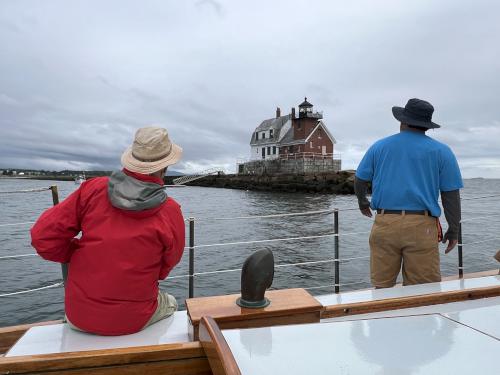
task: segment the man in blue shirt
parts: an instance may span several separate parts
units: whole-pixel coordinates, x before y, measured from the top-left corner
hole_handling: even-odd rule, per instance
[[[451,251],[457,243],[459,225],[461,217],[459,189],[463,187],[462,179],[456,158],[448,146],[429,137],[425,134],[427,130],[441,127],[432,121],[433,107],[430,103],[417,99],[410,99],[405,107],[392,107],[393,114],[400,123],[400,133],[379,140],[369,148],[356,170],[355,190],[360,209],[364,216],[372,217],[372,208],[377,213],[370,237],[371,260],[370,264],[372,284],[378,288],[393,287],[402,267],[403,285],[408,285],[441,281],[438,246],[439,241],[448,242],[445,254]],[[440,192],[445,215],[449,228],[443,238],[438,218],[442,214],[438,201]],[[372,182],[372,199],[371,204],[366,197],[368,182]]]

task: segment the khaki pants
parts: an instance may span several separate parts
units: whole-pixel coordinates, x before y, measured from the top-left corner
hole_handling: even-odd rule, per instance
[[[372,285],[378,288],[385,288],[394,286],[401,267],[403,278],[403,285],[410,285],[441,281],[437,223],[436,218],[427,215],[395,214],[377,214],[374,222],[369,240],[371,252],[370,264]]]
[[[158,303],[157,308],[152,316],[146,324],[141,330],[161,320],[170,316],[177,310],[178,306],[176,299],[171,295],[167,293],[160,290],[157,297]],[[68,320],[67,316],[65,316],[65,320],[70,327],[75,330],[84,332],[84,331],[75,326]]]

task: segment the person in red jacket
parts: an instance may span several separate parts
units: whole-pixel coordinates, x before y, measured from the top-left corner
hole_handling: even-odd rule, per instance
[[[67,280],[65,286],[65,306],[66,318],[70,326],[79,330],[100,335],[120,335],[134,333],[172,314],[177,308],[176,298],[158,289],[158,281],[165,279],[182,257],[185,244],[185,230],[183,217],[179,204],[167,195],[163,186],[163,180],[167,167],[179,161],[183,150],[170,141],[167,131],[156,126],[138,129],[132,146],[125,151],[121,159],[124,169],[107,177],[94,178],[85,182],[64,201],[44,212],[31,229],[32,244],[40,256],[47,260],[69,264]],[[75,237],[81,232],[81,238]]]

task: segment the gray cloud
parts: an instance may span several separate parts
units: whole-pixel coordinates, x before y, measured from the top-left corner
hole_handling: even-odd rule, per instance
[[[449,144],[456,153],[465,176],[500,177],[500,110],[497,103],[500,96],[500,53],[498,45],[500,4],[494,1],[425,1],[414,2],[362,0],[348,4],[340,1],[263,1],[243,2],[221,1],[75,1],[51,0],[42,2],[21,0],[0,2],[0,167],[64,169],[69,168],[118,169],[120,154],[132,140],[136,128],[153,123],[167,127],[173,140],[184,148],[184,159],[176,168],[187,172],[206,167],[221,166],[233,169],[237,158],[248,157],[250,134],[262,120],[273,116],[277,105],[285,113],[307,96],[317,109],[324,111],[326,123],[338,141],[337,149],[342,155],[344,168],[355,168],[367,147],[378,138],[394,133],[399,128],[390,111],[392,105],[404,105],[408,98],[421,97],[436,105],[435,119],[444,128],[432,132],[432,136]]]

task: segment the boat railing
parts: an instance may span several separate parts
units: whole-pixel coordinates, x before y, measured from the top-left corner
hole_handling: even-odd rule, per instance
[[[333,284],[309,287],[303,289],[311,290],[333,288],[335,293],[340,293],[340,286],[348,286],[366,284],[366,281],[346,283],[340,284],[341,263],[370,258],[370,255],[342,258],[340,256],[340,239],[344,237],[361,235],[370,233],[371,231],[339,232],[339,213],[346,211],[357,211],[359,208],[335,208],[323,210],[276,214],[228,217],[202,218],[189,217],[185,220],[188,227],[188,244],[185,248],[188,252],[188,274],[171,275],[165,280],[188,279],[188,298],[195,297],[194,291],[196,278],[211,275],[240,272],[242,268],[237,268],[195,272],[195,250],[219,247],[253,245],[306,240],[313,239],[334,238],[333,256],[327,259],[289,263],[276,264],[275,268],[299,267],[320,264],[333,264]],[[295,216],[329,215],[333,213],[333,230],[328,233],[318,235],[285,237],[246,241],[238,241],[203,244],[195,244],[195,224],[211,221],[258,220],[274,218],[285,218]],[[475,217],[469,217],[461,220],[460,225],[458,247],[458,277],[463,279],[463,250],[464,246],[496,241],[500,240],[498,237],[463,243],[462,236],[462,223],[482,220],[500,216],[500,214],[494,215],[489,214]],[[62,269],[63,281],[36,288],[0,294],[0,297],[12,296],[63,286],[67,270],[64,264]],[[56,184],[49,187],[14,191],[0,191],[0,194],[29,193],[51,191],[54,205],[60,201]],[[0,256],[0,260],[10,260],[38,256],[36,253]],[[500,194],[488,195],[462,198],[462,201],[493,198],[499,198]],[[0,227],[16,226],[33,224],[34,220],[15,223],[2,223]]]

